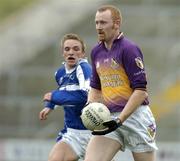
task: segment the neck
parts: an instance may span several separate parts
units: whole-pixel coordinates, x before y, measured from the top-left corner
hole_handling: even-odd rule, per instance
[[[69,71],[74,69],[76,65],[72,66],[65,64],[65,68]]]
[[[118,38],[117,37],[121,34],[120,33],[118,30],[109,41],[106,41],[104,42],[107,49],[111,49],[112,45],[114,40]]]

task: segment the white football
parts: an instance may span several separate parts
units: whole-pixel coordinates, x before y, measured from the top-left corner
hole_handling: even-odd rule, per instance
[[[83,123],[86,128],[93,131],[94,130],[101,130],[105,128],[102,123],[105,121],[107,121],[111,119],[110,112],[109,110],[105,105],[101,103],[94,102],[87,105],[87,106],[83,108],[82,112],[81,117]]]

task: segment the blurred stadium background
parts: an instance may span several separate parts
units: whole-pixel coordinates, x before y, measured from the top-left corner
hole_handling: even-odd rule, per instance
[[[62,59],[59,50],[59,41],[64,34],[71,32],[79,34],[85,41],[87,45],[87,54],[88,58],[91,49],[97,41],[96,36],[94,20],[94,15],[97,8],[100,4],[114,4],[121,9],[123,17],[123,23],[122,30],[126,36],[138,43],[144,54],[148,75],[149,87],[149,94],[151,102],[151,106],[157,121],[158,130],[157,133],[157,140],[159,147],[157,154],[157,161],[180,161],[180,155],[180,62],[180,0],[0,0],[0,161],[46,161],[50,149],[54,143],[54,139],[59,129],[63,127],[63,110],[59,108],[49,116],[48,121],[40,122],[38,118],[39,111],[43,108],[42,98],[45,92],[52,90],[56,87],[54,79],[54,72],[61,63]],[[122,153],[122,157],[117,159],[117,161],[131,161],[132,159],[128,152]]]

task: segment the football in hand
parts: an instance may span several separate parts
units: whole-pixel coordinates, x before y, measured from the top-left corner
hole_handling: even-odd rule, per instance
[[[81,118],[83,123],[86,128],[92,131],[95,130],[101,130],[105,128],[105,126],[103,126],[103,122],[111,120],[111,117],[109,109],[103,104],[102,103],[92,102],[94,103],[89,103],[88,105],[84,107],[82,111]]]

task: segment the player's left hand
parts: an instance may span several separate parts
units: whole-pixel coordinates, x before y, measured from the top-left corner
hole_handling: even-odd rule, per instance
[[[115,118],[115,119],[108,121],[104,122],[103,124],[106,128],[102,130],[95,130],[91,133],[94,135],[104,135],[109,133],[115,130],[122,125],[122,123],[120,119],[119,118]]]

